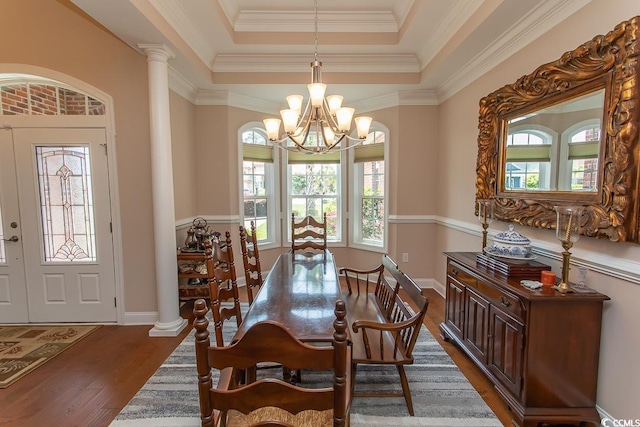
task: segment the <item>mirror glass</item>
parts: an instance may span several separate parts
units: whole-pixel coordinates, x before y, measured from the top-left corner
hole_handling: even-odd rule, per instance
[[[587,192],[594,193],[598,191],[598,167],[600,163],[601,139],[605,97],[605,90],[601,89],[596,91],[537,110],[522,112],[505,118],[506,130],[502,148],[504,161],[501,170],[502,181],[505,191],[525,192],[530,191],[550,191]]]

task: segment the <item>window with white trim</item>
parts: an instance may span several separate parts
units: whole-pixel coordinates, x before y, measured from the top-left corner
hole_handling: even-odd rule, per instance
[[[253,123],[242,127],[240,131],[241,173],[241,192],[242,196],[241,217],[241,222],[246,228],[250,228],[250,222],[254,221],[259,243],[278,243],[278,232],[279,228],[277,192],[277,178],[276,164],[274,160],[274,147],[268,143],[266,132]]]
[[[386,248],[387,214],[386,208],[387,204],[387,181],[385,148],[387,140],[387,131],[373,130],[362,144],[353,148],[352,153],[352,193],[350,209],[351,215],[351,245],[356,247],[362,245],[370,249],[374,247],[380,249]]]
[[[284,223],[290,224],[292,212],[298,220],[309,215],[322,222],[323,214],[327,213],[327,241],[332,242],[341,242],[343,239],[342,235],[344,215],[341,198],[345,191],[342,187],[343,163],[344,152],[338,151],[311,155],[303,152],[287,151],[285,157],[286,161],[287,199],[287,217]],[[315,134],[310,132],[307,143],[315,145]],[[290,242],[290,227],[288,227],[287,238]]]

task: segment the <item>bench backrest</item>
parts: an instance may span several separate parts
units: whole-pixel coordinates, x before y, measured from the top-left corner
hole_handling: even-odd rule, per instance
[[[417,284],[406,274],[400,270],[398,265],[387,255],[383,255],[382,264],[386,273],[390,273],[396,284],[391,284],[385,275],[378,282],[375,292],[379,303],[385,311],[387,322],[398,324],[404,323],[407,325],[399,330],[395,340],[394,356],[397,357],[399,352],[406,359],[411,359],[413,350],[425,315],[428,307],[428,301]]]

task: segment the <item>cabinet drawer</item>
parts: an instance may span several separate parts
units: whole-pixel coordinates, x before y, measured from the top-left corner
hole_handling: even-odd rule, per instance
[[[489,300],[489,302],[497,308],[510,313],[523,321],[525,315],[523,302],[518,297],[502,289],[496,287],[483,281],[468,270],[454,262],[449,262],[447,269],[449,275],[468,287],[474,288],[479,293]]]
[[[471,273],[463,267],[459,265],[454,262],[449,262],[447,267],[447,271],[448,275],[460,282],[468,286],[476,287],[477,278]]]

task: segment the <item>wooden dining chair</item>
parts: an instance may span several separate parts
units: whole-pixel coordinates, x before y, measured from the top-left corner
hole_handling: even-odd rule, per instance
[[[292,251],[301,250],[317,250],[326,251],[327,247],[327,220],[326,213],[323,214],[323,222],[319,222],[313,216],[308,216],[297,222],[294,214],[292,212],[291,219],[291,229]]]
[[[247,294],[249,305],[253,303],[254,296],[261,286],[263,282],[260,260],[257,235],[253,220],[250,223],[250,231],[247,231],[245,227],[241,225],[239,228],[240,234],[241,249],[242,253],[245,276]]]
[[[205,242],[205,250],[207,270],[213,272],[213,280],[209,280],[210,296],[210,304],[212,313],[216,343],[219,347],[224,345],[222,329],[224,322],[235,316],[237,326],[241,326],[242,318],[233,253],[232,243],[229,230],[225,234],[225,240],[218,243],[214,246],[209,242]],[[228,304],[222,305],[222,303],[228,301],[232,304]]]
[[[232,344],[226,347],[211,346],[208,331],[207,308],[203,299],[195,301],[194,310],[195,346],[201,421],[203,427],[240,425],[247,426],[284,426],[288,427],[303,426],[348,426],[350,406],[350,348],[347,342],[346,308],[342,299],[336,302],[333,340],[330,346],[314,346],[301,342],[282,325],[273,321],[264,321],[254,324]],[[274,361],[295,369],[313,369],[332,373],[332,385],[322,388],[305,388],[285,382],[275,377],[261,378],[249,384],[238,384],[235,371],[244,371],[263,361]],[[212,370],[218,370],[220,374],[217,385],[212,381]]]

